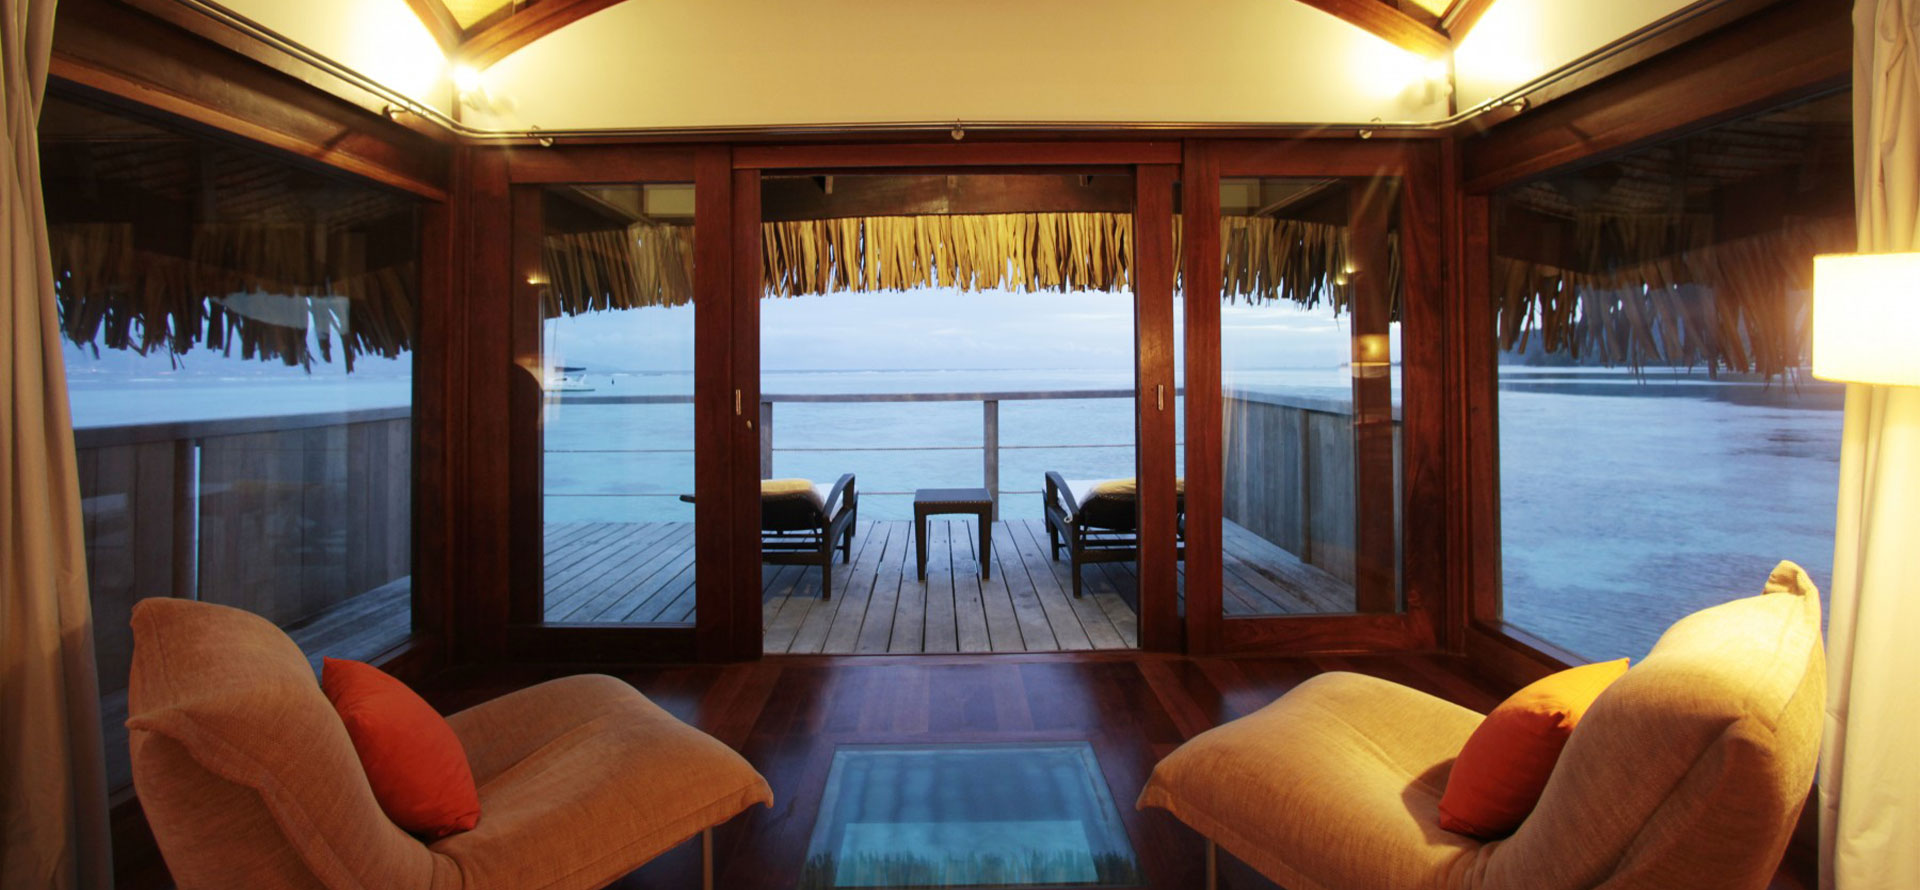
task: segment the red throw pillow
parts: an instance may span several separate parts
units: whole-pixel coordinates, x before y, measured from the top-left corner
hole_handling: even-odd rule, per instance
[[[446,720],[415,692],[387,673],[363,662],[324,658],[321,687],[338,712],[353,743],[378,803],[393,822],[411,832],[437,838],[476,827],[480,813],[477,790],[464,749]]]
[[[1572,730],[1595,699],[1629,668],[1625,658],[1571,668],[1540,679],[1515,693],[1491,712],[1469,738],[1454,763],[1439,808],[1442,828],[1488,840],[1513,833],[1536,805]]]

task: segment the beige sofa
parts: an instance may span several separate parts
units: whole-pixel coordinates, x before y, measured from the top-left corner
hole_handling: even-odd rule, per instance
[[[1606,691],[1576,727],[1536,809],[1512,837],[1485,843],[1440,829],[1436,810],[1453,759],[1481,719],[1478,713],[1386,681],[1342,672],[1316,677],[1256,713],[1196,736],[1157,766],[1138,803],[1165,810],[1289,890],[1491,888],[1518,890],[1727,890],[1768,886],[1811,785],[1819,748],[1825,685],[1819,599],[1801,568],[1784,562],[1771,575],[1764,594],[1696,612],[1670,628],[1649,655]]]
[[[736,752],[658,708],[630,686],[609,676],[575,676],[531,687],[448,717],[467,752],[483,810],[476,829],[426,844],[393,825],[376,804],[351,742],[300,649],[274,625],[247,612],[208,604],[164,598],[142,601],[133,612],[135,646],[129,697],[132,765],[138,796],[175,880],[180,888],[503,888],[553,890],[601,887],[662,852],[772,796],[766,781]]]

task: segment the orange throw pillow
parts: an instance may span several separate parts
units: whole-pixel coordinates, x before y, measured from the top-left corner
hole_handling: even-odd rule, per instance
[[[387,673],[366,663],[324,658],[321,687],[338,712],[353,743],[378,803],[393,822],[410,832],[436,838],[475,828],[480,814],[477,790],[464,749],[446,720],[415,692]]]
[[[1469,738],[1453,765],[1439,808],[1442,828],[1488,840],[1512,833],[1535,807],[1571,732],[1593,701],[1629,668],[1624,658],[1572,668],[1551,675],[1524,687],[1493,710]]]

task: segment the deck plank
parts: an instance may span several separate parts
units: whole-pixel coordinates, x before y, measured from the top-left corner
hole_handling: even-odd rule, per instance
[[[547,588],[548,605],[545,613],[549,621],[601,621],[610,613],[623,614],[632,608],[632,591],[636,584],[650,577],[682,552],[692,552],[692,530],[683,526],[639,528],[629,535],[607,542],[601,552],[609,568],[595,576],[580,573],[568,579],[549,582]]]
[[[863,558],[850,578],[849,589],[836,597],[844,599],[817,651],[828,653],[849,653],[854,651],[859,638],[881,574],[881,568],[888,553],[900,545],[896,538],[907,535],[907,525],[901,522],[880,522],[873,525],[868,534],[873,539],[869,558]]]
[[[867,609],[856,638],[848,642],[846,650],[830,646],[827,651],[831,653],[880,653],[888,651],[901,583],[901,578],[912,558],[911,528],[903,522],[891,531],[877,571]]]
[[[1011,520],[1007,525],[1010,550],[1014,551],[1025,568],[1028,581],[1045,614],[1059,648],[1063,650],[1084,650],[1096,647],[1068,599],[1072,599],[1069,589],[1062,588],[1060,580],[1055,574],[1055,566],[1042,543],[1037,543],[1034,535],[1028,533],[1029,523]]]
[[[1096,649],[1116,649],[1129,647],[1096,600],[1100,597],[1120,598],[1118,589],[1104,572],[1090,572],[1083,576],[1083,596],[1072,597],[1071,578],[1071,562],[1065,559],[1054,561],[1048,555],[1048,544],[1042,521],[1021,521],[1016,527],[1023,551],[1035,554],[1046,569],[1053,586],[1038,584],[1044,598],[1051,591],[1058,594],[1058,602],[1065,607],[1088,641],[1088,647]]]
[[[1036,589],[1013,528],[1020,520],[1009,520],[997,524],[995,538],[998,545],[994,548],[995,576],[993,583],[1003,585],[1011,602],[1023,642],[1020,651],[1059,651],[1060,643],[1054,632],[1051,621]]]
[[[898,653],[912,653],[922,651],[924,642],[924,624],[927,584],[917,578],[917,561],[915,553],[918,545],[910,533],[895,592],[893,621],[884,651]]]
[[[955,606],[955,633],[957,650],[963,652],[988,652],[993,650],[987,607],[981,583],[978,556],[977,531],[974,524],[962,521],[950,527],[950,541],[954,556],[952,580]],[[1006,604],[1005,618],[1011,619],[1011,601]]]
[[[939,653],[959,652],[955,568],[955,564],[970,558],[971,554],[956,553],[955,540],[965,543],[968,539],[963,529],[955,535],[955,526],[965,526],[966,520],[930,520],[928,538],[930,556],[926,583],[922,586],[924,594],[922,645],[920,651]]]
[[[852,561],[834,566],[836,585],[834,598],[818,603],[809,610],[784,651],[796,653],[817,653],[822,651],[829,633],[842,610],[853,600],[860,604],[856,608],[863,609],[887,534],[885,527],[871,522],[857,522],[856,527]],[[857,593],[864,584],[864,594]],[[773,652],[774,648],[768,647],[764,651]]]

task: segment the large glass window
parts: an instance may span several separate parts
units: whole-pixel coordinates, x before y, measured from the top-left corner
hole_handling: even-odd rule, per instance
[[[79,470],[111,784],[130,783],[124,726],[134,601],[155,596],[191,598],[243,608],[276,622],[309,654],[368,660],[405,641],[411,629],[412,350],[417,327],[419,242],[416,199],[294,163],[263,150],[208,138],[55,93],[47,100],[40,124],[42,170]]]
[[[1776,560],[1791,559],[1806,567],[1824,591],[1830,579],[1843,390],[1807,375],[1808,299],[1813,254],[1850,251],[1854,244],[1849,97],[1842,93],[1761,114],[1499,192],[1494,201],[1493,297],[1499,310],[1499,403],[1504,621],[1582,658],[1640,657],[1674,620],[1712,603],[1757,593]]]
[[[693,184],[636,184],[616,186],[556,186],[543,191],[544,228],[541,321],[545,584],[544,617],[550,623],[692,625],[695,613],[695,495],[693,223]]]

